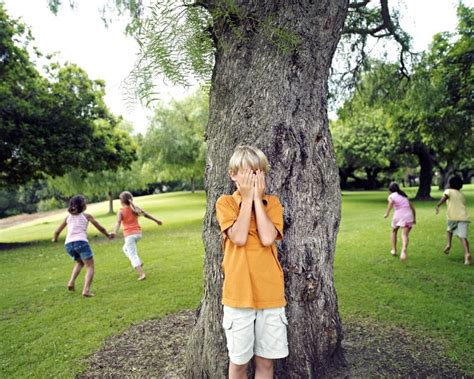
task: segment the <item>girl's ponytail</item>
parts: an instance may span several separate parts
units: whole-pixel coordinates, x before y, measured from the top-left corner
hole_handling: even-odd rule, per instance
[[[137,206],[133,204],[133,196],[130,192],[126,191],[123,191],[119,196],[122,202],[129,206],[132,210],[132,211],[135,215],[139,216],[143,214],[143,210]]]
[[[132,210],[132,211],[135,215],[139,216],[143,214],[143,210],[137,206],[133,203],[133,199],[132,201],[131,199],[129,205]]]
[[[396,192],[402,196],[406,198],[408,198],[407,194],[402,190],[400,188],[397,183],[393,182],[391,182],[388,188],[391,193]]]

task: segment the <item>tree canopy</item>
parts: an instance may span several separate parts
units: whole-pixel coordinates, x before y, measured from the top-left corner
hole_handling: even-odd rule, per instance
[[[36,69],[34,61],[30,58],[29,47],[33,40],[30,31],[18,21],[11,19],[0,4],[0,22],[2,26],[0,36],[0,78],[0,146],[0,185],[21,185],[33,179],[42,178],[46,175],[59,176],[74,168],[87,172],[128,166],[135,158],[135,148],[127,133],[120,131],[117,127],[117,120],[110,112],[104,102],[105,86],[102,81],[90,79],[85,71],[73,64],[60,65],[55,63],[49,63],[46,68],[47,74],[43,75]]]

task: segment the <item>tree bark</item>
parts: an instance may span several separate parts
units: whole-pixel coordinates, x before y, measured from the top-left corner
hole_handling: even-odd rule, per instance
[[[428,148],[424,144],[420,143],[415,146],[414,151],[418,158],[420,167],[420,171],[419,186],[415,199],[420,200],[434,200],[431,196],[431,188],[433,177],[433,164],[434,166],[433,158]]]
[[[109,204],[109,209],[108,213],[110,214],[114,214],[113,205],[113,194],[111,190],[109,190],[107,194],[108,194]]]
[[[451,175],[455,172],[454,167],[452,164],[448,164],[445,168],[442,168],[438,166],[439,168],[439,172],[440,176],[439,178],[438,189],[441,191],[447,188],[448,181]]]
[[[281,1],[236,2],[242,14],[234,20],[242,36],[238,36],[225,20],[216,19],[213,32],[217,47],[210,95],[209,120],[206,131],[207,149],[205,180],[207,204],[203,233],[205,248],[204,277],[204,296],[197,312],[197,319],[187,349],[186,378],[223,378],[227,376],[228,358],[222,324],[221,290],[223,281],[221,269],[223,254],[219,229],[215,214],[215,203],[220,195],[233,193],[234,189],[228,174],[228,162],[236,146],[248,144],[256,146],[263,150],[269,158],[271,169],[266,181],[267,193],[278,195],[284,207],[285,236],[279,247],[280,258],[284,270],[287,304],[289,357],[276,363],[275,374],[277,378],[319,378],[332,361],[343,361],[341,349],[342,331],[333,279],[333,264],[336,238],[340,220],[340,197],[339,178],[328,125],[327,106],[327,81],[333,55],[339,40],[348,5],[346,0],[289,2]],[[299,36],[300,44],[295,52],[285,54],[267,39],[261,21],[272,19],[272,29],[278,27],[295,32]]]
[[[378,172],[379,174],[380,170],[381,169],[375,168],[366,167],[365,170],[367,179],[366,186],[365,190],[371,190],[376,189],[378,185],[377,180]]]

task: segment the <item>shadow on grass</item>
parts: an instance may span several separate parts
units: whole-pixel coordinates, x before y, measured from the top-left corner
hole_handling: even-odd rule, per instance
[[[0,242],[0,251],[5,251],[12,250],[25,247],[31,246],[34,244],[40,243],[38,242],[20,242],[6,243]]]

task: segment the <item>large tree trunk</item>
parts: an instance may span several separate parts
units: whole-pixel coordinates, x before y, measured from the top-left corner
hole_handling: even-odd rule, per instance
[[[415,147],[414,152],[418,158],[420,167],[420,171],[419,186],[415,199],[420,200],[432,200],[431,193],[431,188],[433,177],[433,158],[428,148],[423,144],[420,143]]]
[[[441,191],[447,188],[449,178],[454,174],[455,170],[454,171],[454,166],[451,164],[447,164],[446,168],[439,167],[439,173],[440,175],[438,185],[438,189]]]
[[[215,215],[215,202],[222,193],[231,194],[234,189],[228,174],[228,162],[236,145],[250,144],[261,148],[268,156],[271,166],[267,181],[267,192],[279,195],[284,207],[285,237],[278,249],[285,275],[286,296],[288,303],[286,310],[289,321],[288,336],[290,356],[276,364],[276,377],[311,378],[320,376],[333,360],[342,360],[341,345],[342,334],[333,279],[333,262],[340,217],[340,192],[337,168],[328,126],[327,107],[327,81],[332,58],[340,36],[347,9],[347,0],[289,2],[288,1],[260,1],[237,2],[242,14],[232,18],[243,35],[239,36],[222,18],[216,21],[214,32],[217,43],[216,60],[212,80],[209,121],[206,132],[207,140],[207,156],[205,181],[207,196],[207,209],[204,222],[203,238],[205,243],[204,294],[187,350],[186,378],[223,378],[227,375],[228,357],[222,325],[221,289],[222,285],[221,261],[223,257],[220,232]],[[259,23],[271,19],[274,30],[278,27],[297,33],[301,42],[296,52],[286,54],[269,41],[269,30]]]

